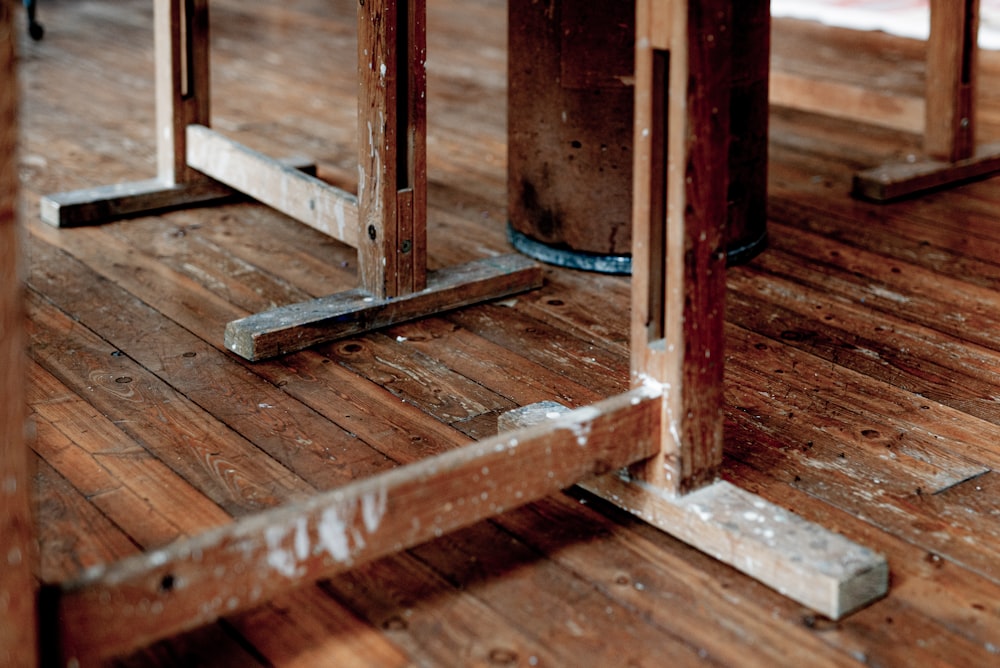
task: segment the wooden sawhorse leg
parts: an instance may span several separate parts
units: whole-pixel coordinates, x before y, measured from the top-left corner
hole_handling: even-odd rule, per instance
[[[300,350],[315,344],[541,286],[541,267],[517,254],[493,257],[434,272],[427,271],[426,226],[426,72],[425,0],[370,0],[359,4],[359,192],[357,196],[327,184],[294,165],[269,158],[210,129],[208,0],[155,0],[158,173],[157,179],[46,196],[41,203],[42,218],[53,225],[72,226],[104,222],[110,219],[247,195],[359,250],[360,288],[257,314],[229,323],[224,337],[227,348],[252,361]]]
[[[12,3],[0,3],[0,370],[0,517],[0,625],[0,666],[38,666],[36,614],[35,553],[30,507],[29,453],[25,440],[26,413],[24,365],[26,342],[23,330],[25,314],[22,299],[18,232],[16,221],[18,183],[16,154],[18,141],[17,109],[18,103],[14,49],[16,34],[13,24]]]
[[[1000,171],[1000,143],[976,145],[976,101],[978,57],[979,0],[930,0],[931,22],[926,61],[926,112],[924,143],[925,158],[912,162],[887,164],[857,174],[854,179],[853,191],[856,196],[876,201],[889,201],[921,192],[991,175]]]

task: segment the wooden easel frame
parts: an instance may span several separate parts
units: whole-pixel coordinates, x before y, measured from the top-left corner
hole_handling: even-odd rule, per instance
[[[636,85],[635,275],[633,291],[632,345],[633,389],[627,393],[294,503],[258,514],[144,554],[87,570],[71,581],[43,587],[39,629],[25,628],[35,602],[27,559],[0,571],[0,637],[30,666],[36,634],[58,649],[60,663],[87,665],[259,604],[285,591],[415,545],[579,483],[659,527],[835,619],[886,593],[887,563],[868,550],[718,479],[722,450],[722,404],[725,191],[728,135],[727,73],[730,0],[667,2],[639,0]],[[3,423],[0,525],[23,555],[31,544],[27,515],[29,490],[21,423],[21,381],[4,376],[0,405],[16,419]],[[12,235],[14,170],[0,162],[0,234]],[[7,276],[0,297],[0,322],[20,330],[20,297],[14,276]],[[4,356],[19,360],[22,342],[20,335],[3,337]],[[12,146],[16,135],[7,122],[0,128],[0,146]],[[0,108],[8,121],[14,110]]]
[[[979,0],[930,0],[930,34],[927,47],[926,68],[924,152],[926,156],[918,160],[883,165],[854,175],[853,194],[862,198],[877,201],[891,201],[929,190],[988,176],[1000,172],[1000,143],[976,144],[976,102],[978,63]]]
[[[411,319],[539,287],[542,281],[541,267],[517,254],[488,258],[433,272],[427,270],[426,77],[425,0],[366,0],[358,8],[359,144],[359,196],[325,183],[292,164],[276,160],[229,139],[210,128],[209,41],[208,0],[156,0],[154,17],[158,175],[155,179],[45,196],[41,202],[41,217],[50,224],[67,227],[101,223],[116,218],[226,200],[244,193],[358,250],[360,288],[263,312],[229,323],[225,335],[226,347],[247,359],[258,360]]]

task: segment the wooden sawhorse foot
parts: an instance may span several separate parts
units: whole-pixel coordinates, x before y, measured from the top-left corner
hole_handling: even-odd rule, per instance
[[[628,511],[650,524],[729,565],[834,621],[884,595],[887,586],[888,568],[884,558],[862,546],[725,481],[717,481],[685,494],[675,495],[644,484],[623,471],[580,483],[579,487]],[[555,402],[547,401],[513,410],[499,417],[497,429],[501,432],[545,424],[568,413],[569,409]]]
[[[428,274],[426,240],[426,149],[425,0],[372,0],[358,4],[358,71],[360,82],[358,135],[360,176],[358,196],[318,180],[308,162],[278,161],[231,140],[210,128],[208,0],[155,0],[155,20],[158,174],[156,179],[50,195],[42,199],[41,216],[47,223],[67,227],[101,223],[112,219],[249,196],[358,250],[360,288],[236,321],[227,328],[226,346],[249,360],[257,360],[407,320],[539,287],[542,281],[541,267],[516,255],[494,257]]]
[[[926,112],[924,143],[925,156],[911,161],[888,164],[861,172],[854,177],[853,194],[861,198],[876,201],[890,201],[926,191],[985,177],[1000,172],[1000,142],[976,146],[975,122],[978,57],[979,0],[930,0],[931,24],[926,56]]]

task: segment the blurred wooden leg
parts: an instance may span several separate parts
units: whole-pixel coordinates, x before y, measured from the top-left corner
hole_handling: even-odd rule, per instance
[[[33,536],[29,497],[28,451],[25,439],[24,346],[22,292],[19,264],[19,242],[16,219],[17,174],[16,153],[18,130],[16,119],[18,102],[14,53],[15,35],[9,3],[0,3],[0,370],[0,516],[0,666],[32,666],[38,664],[37,619],[37,597],[33,569],[36,549]]]

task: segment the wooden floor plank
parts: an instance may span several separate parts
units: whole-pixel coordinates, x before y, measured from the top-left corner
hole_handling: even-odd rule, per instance
[[[573,496],[557,496],[497,519],[502,526],[584,580],[591,582],[607,597],[640,612],[665,629],[679,629],[702,649],[705,656],[724,665],[793,665],[802,661],[811,665],[838,665],[845,657],[799,621],[804,609],[756,582],[672,538],[651,532],[645,537],[623,529],[596,510],[604,503],[585,493],[575,492]],[[768,620],[760,619],[750,601],[765,602],[774,611]],[[720,614],[739,623],[718,629],[711,622]],[[600,550],[601,559],[593,559],[593,550]]]
[[[293,473],[270,458],[259,457],[262,452],[125,355],[116,355],[116,348],[45,303],[34,293],[29,293],[29,314],[33,327],[30,331],[33,358],[75,392],[88,395],[89,401],[160,459],[234,515],[240,515],[310,493],[314,489]]]
[[[36,533],[41,558],[37,568],[37,576],[41,582],[60,582],[79,573],[85,569],[139,553],[140,549],[117,527],[93,505],[86,502],[80,492],[44,460],[37,460],[34,468],[37,493],[34,511],[37,528]]]
[[[96,331],[115,331],[123,334],[109,341],[120,355],[126,356],[160,378],[168,379],[175,389],[252,442],[259,448],[318,488],[330,488],[384,469],[392,463],[349,432],[330,428],[328,421],[237,361],[165,318],[159,313],[112,284],[105,284],[100,301],[88,300],[85,289],[99,280],[77,261],[43,244],[32,245],[33,256],[43,265],[59,264],[63,269],[58,281],[50,274],[39,272],[29,277],[29,285],[45,293],[50,301],[74,310],[77,320]],[[142,338],[134,338],[133,332],[143,332]],[[118,308],[108,309],[108,303],[116,303]]]
[[[558,654],[531,635],[511,626],[504,618],[478,597],[454,595],[458,588],[409,553],[380,560],[333,579],[324,586],[332,594],[355,610],[375,628],[400,645],[414,661],[426,665],[531,665],[531,657],[540,665],[557,665]]]
[[[256,610],[230,618],[226,622],[271,665],[292,666],[307,668],[318,666],[374,665],[400,668],[411,664],[407,654],[376,627],[369,624],[318,586],[310,586],[281,597]]]
[[[839,510],[804,490],[773,478],[766,473],[734,461],[727,461],[726,477],[755,493],[791,508],[808,519],[843,533],[852,539],[874,547],[886,555],[893,567],[892,597],[898,600],[892,611],[873,606],[862,623],[871,627],[864,635],[870,637],[880,629],[893,634],[912,633],[895,648],[878,647],[844,630],[843,624],[832,625],[808,615],[802,620],[824,636],[833,630],[836,642],[850,643],[864,653],[889,651],[905,657],[908,651],[919,651],[918,628],[905,621],[907,616],[916,614],[940,625],[940,629],[930,633],[938,643],[952,634],[963,639],[955,645],[974,664],[984,661],[989,664],[998,651],[995,642],[1000,616],[993,605],[983,602],[994,600],[997,584],[990,582],[932,551],[925,550],[850,513]],[[944,663],[962,661],[956,657],[941,658]]]
[[[651,665],[664,661],[716,663],[690,639],[678,636],[664,629],[656,629],[630,615],[625,607],[596,591],[590,583],[575,577],[491,523],[483,523],[444,537],[430,549],[416,548],[415,554],[440,572],[454,584],[471,593],[535,638],[537,643],[553,651],[557,664],[564,664],[575,656],[585,655],[595,664]]]
[[[734,361],[727,370],[730,375],[730,402],[744,412],[759,412],[759,403],[770,402],[791,423],[797,416],[821,412],[825,415],[810,427],[834,435],[836,442],[851,452],[871,451],[895,466],[910,469],[917,478],[927,477],[925,491],[938,491],[985,471],[984,464],[995,465],[995,460],[981,446],[1000,437],[996,424],[964,418],[954,429],[959,413],[938,405],[931,399],[895,389],[892,385],[844,370],[831,379],[827,362],[793,348],[776,345],[774,340],[749,331],[737,332],[729,337]],[[768,394],[744,392],[739,388],[771,382]]]

